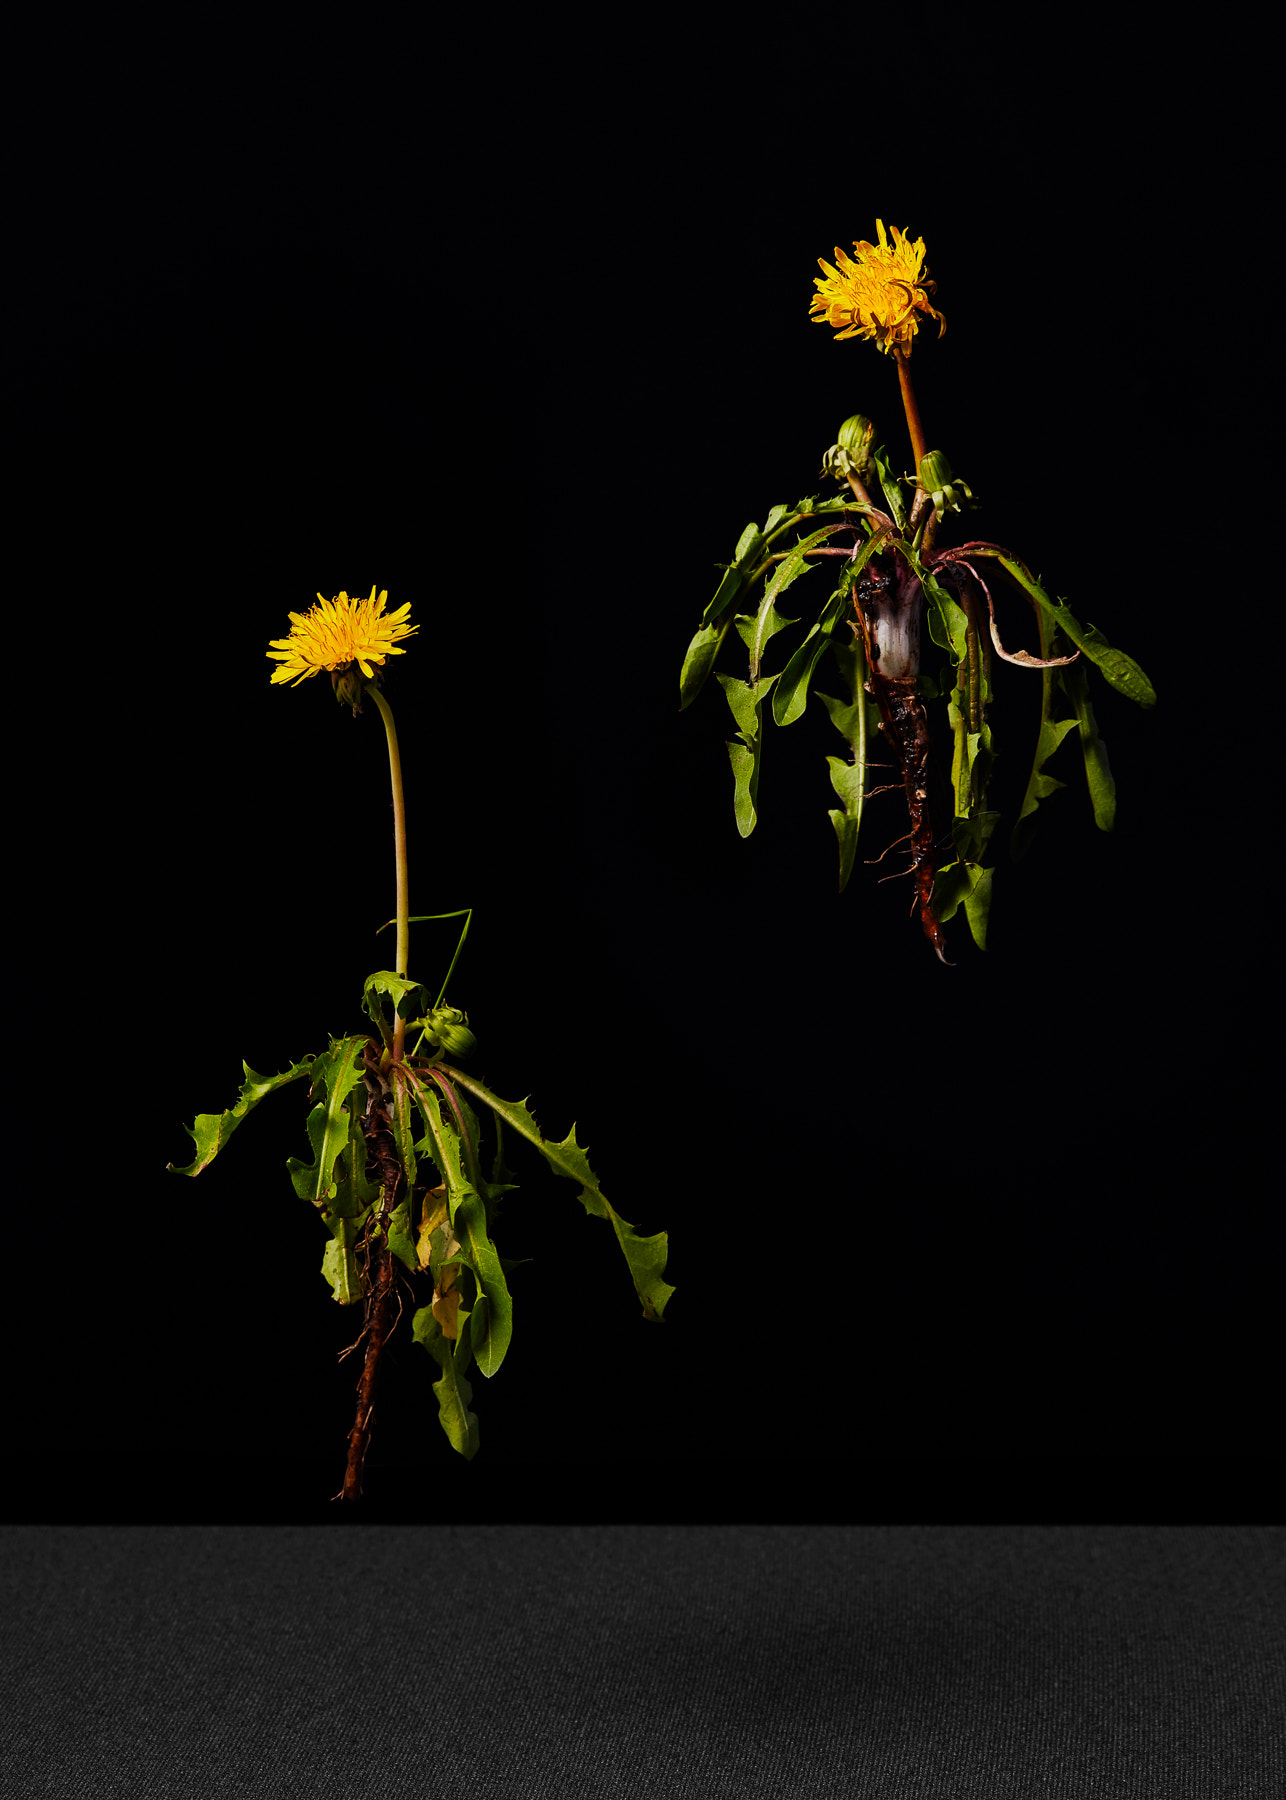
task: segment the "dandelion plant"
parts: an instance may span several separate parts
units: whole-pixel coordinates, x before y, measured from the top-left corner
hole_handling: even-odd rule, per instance
[[[992,659],[1041,674],[1042,708],[1034,759],[1011,842],[1015,856],[1025,848],[1037,806],[1061,785],[1044,766],[1068,734],[1078,735],[1095,821],[1106,832],[1114,825],[1115,787],[1091,702],[1087,664],[1141,707],[1155,704],[1154,688],[1138,664],[1049,593],[1015,552],[981,537],[948,547],[938,542],[943,525],[975,504],[972,490],[925,434],[911,376],[912,347],[922,324],[946,329],[927,270],[925,242],[877,221],[878,242],[856,241],[852,257],[836,248],[834,265],[823,260],[808,311],[840,339],[865,339],[896,364],[914,471],[904,477],[866,414],[847,417],[824,458],[821,474],[838,482],[842,493],[773,507],[762,529],[748,524],[690,643],[680,674],[680,709],[692,704],[712,671],[732,626],[748,652],[748,677],[718,673],[739,734],[730,744],[736,825],[743,838],[755,829],[766,714],[785,727],[803,715],[815,671],[828,649],[839,671],[841,694],[816,694],[847,746],[847,755],[827,757],[839,806],[828,811],[838,839],[840,890],[850,881],[866,801],[883,791],[902,791],[911,825],[904,837],[920,925],[940,960],[947,962],[944,925],[963,907],[974,941],[985,950],[993,872],[988,851],[998,816],[986,802],[992,766]],[[835,587],[805,637],[774,673],[767,673],[768,649],[779,633],[800,622],[777,611],[785,592],[818,563],[836,569]],[[984,570],[1021,594],[1034,610],[1040,654],[1004,648],[994,598]],[[894,757],[895,780],[871,786],[876,735]],[[926,702],[945,700],[945,732],[934,742]],[[941,656],[937,669],[922,661],[922,621]]]
[[[499,1255],[493,1237],[501,1198],[515,1188],[505,1163],[506,1132],[533,1145],[556,1173],[577,1183],[582,1204],[614,1230],[647,1320],[660,1321],[673,1288],[664,1281],[668,1236],[640,1237],[608,1202],[573,1129],[561,1143],[544,1139],[525,1100],[505,1100],[457,1065],[478,1049],[465,1012],[445,999],[472,920],[471,909],[411,915],[402,770],[393,715],[382,685],[388,658],[405,654],[403,641],[416,633],[408,604],[386,613],[387,590],[366,598],[323,599],[307,613],[290,613],[291,630],[266,652],[277,664],[271,683],[298,686],[325,670],[338,700],[358,717],[364,697],[373,701],[385,727],[394,805],[396,965],[367,976],[360,1001],[369,1023],[274,1075],[262,1076],[248,1066],[236,1104],[218,1114],[199,1114],[189,1129],[197,1155],[176,1173],[194,1177],[210,1165],[251,1110],[276,1089],[304,1080],[311,1105],[306,1124],[311,1159],[290,1158],[287,1165],[296,1196],[315,1207],[325,1234],[321,1271],[337,1303],[362,1309],[362,1330],[350,1350],[366,1346],[340,1498],[359,1499],[383,1352],[411,1300],[410,1331],[441,1372],[434,1386],[442,1428],[454,1450],[471,1459],[480,1445],[469,1370],[496,1375],[513,1335],[513,1306],[507,1278],[516,1263]],[[460,918],[465,922],[437,998],[409,973],[411,923]],[[487,1175],[484,1122],[492,1137]]]

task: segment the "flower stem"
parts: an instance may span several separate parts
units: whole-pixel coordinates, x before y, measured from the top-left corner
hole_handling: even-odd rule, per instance
[[[409,958],[409,899],[405,809],[400,759],[395,723],[388,704],[374,683],[366,683],[366,690],[374,699],[384,721],[388,743],[394,818],[396,877],[396,902],[397,928],[395,973],[406,977]],[[402,1060],[405,1037],[405,1021],[395,1010],[393,1062]]]
[[[894,355],[897,363],[903,403],[911,439],[917,477],[920,463],[926,453],[926,441],[912,382],[908,356],[901,346],[894,346]]]

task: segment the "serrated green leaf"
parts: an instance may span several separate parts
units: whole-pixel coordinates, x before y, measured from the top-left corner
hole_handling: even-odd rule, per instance
[[[778,614],[770,604],[766,611],[756,615],[738,615],[734,619],[735,628],[750,652],[752,673],[757,670],[756,645],[760,654],[776,633],[798,622],[798,618],[789,618]]]
[[[757,795],[762,749],[761,741],[757,738],[753,748],[730,741],[726,745],[734,778],[734,816],[739,834],[746,839],[753,831],[757,823]]]
[[[292,1156],[286,1162],[297,1196],[337,1212],[347,1210],[335,1172],[336,1159],[349,1143],[350,1117],[345,1102],[361,1077],[361,1056],[368,1040],[364,1037],[350,1037],[333,1041],[330,1049],[314,1061],[310,1093],[315,1093],[319,1085],[325,1089],[325,1097],[310,1111],[306,1129],[315,1158],[311,1166]],[[347,1208],[358,1204],[358,1197],[349,1192]]]
[[[383,970],[370,975],[364,983],[362,1006],[377,1026],[386,1043],[391,1041],[383,1010],[376,996],[385,995],[392,999],[395,1013],[407,1021],[431,1009],[428,991],[423,985],[393,971]]]
[[[394,1209],[389,1217],[388,1242],[390,1251],[415,1273],[420,1267],[411,1219],[410,1202],[404,1198]]]
[[[591,1168],[585,1150],[576,1143],[575,1126],[567,1138],[557,1145],[544,1139],[525,1101],[507,1101],[493,1094],[474,1078],[443,1064],[445,1074],[486,1105],[514,1131],[534,1145],[556,1173],[579,1184],[578,1197],[589,1213],[609,1221],[625,1256],[646,1317],[660,1321],[673,1288],[662,1279],[668,1251],[668,1235],[663,1232],[641,1239],[631,1224],[620,1217],[607,1201]]]
[[[824,694],[819,690],[816,696],[826,708],[835,728],[855,746],[857,742],[865,716],[865,696],[860,692],[856,698],[844,699]]]
[[[479,1449],[480,1438],[478,1421],[471,1409],[472,1389],[465,1376],[469,1358],[468,1340],[463,1334],[455,1341],[446,1338],[430,1307],[418,1310],[413,1316],[412,1327],[413,1340],[425,1348],[443,1370],[442,1377],[432,1385],[438,1400],[440,1423],[452,1447],[467,1459],[472,1459]]]
[[[740,744],[729,742],[727,746],[734,776],[734,812],[740,836],[748,837],[757,823],[757,796],[762,750],[762,722],[760,709],[777,677],[765,677],[752,684],[721,674],[716,677],[722,686],[744,741]]]
[[[326,1215],[324,1220],[332,1234],[324,1250],[321,1273],[331,1287],[335,1301],[346,1306],[361,1300],[365,1292],[365,1279],[356,1262],[355,1247],[361,1229],[370,1210],[369,1205],[358,1217],[349,1217],[333,1214]]]
[[[754,631],[746,640],[750,655],[750,677],[752,681],[758,680],[763,654],[769,641],[779,630],[799,621],[785,618],[776,611],[775,602],[788,588],[814,565],[807,561],[807,553],[825,538],[845,527],[842,522],[823,526],[796,544],[778,567],[767,587],[756,618]]]
[[[1036,750],[1021,809],[1011,835],[1011,848],[1015,858],[1025,854],[1031,840],[1033,816],[1039,804],[1065,785],[1062,781],[1044,772],[1044,765],[1078,722],[1075,718],[1056,721],[1046,718],[1041,721]]]
[[[408,1196],[413,1192],[416,1184],[418,1168],[415,1150],[414,1108],[404,1086],[399,1084],[394,1088],[391,1124],[396,1154],[405,1178],[405,1190]]]
[[[183,1167],[167,1164],[167,1170],[181,1175],[196,1176],[213,1161],[246,1116],[269,1094],[311,1073],[316,1058],[310,1054],[279,1075],[264,1076],[254,1072],[246,1062],[242,1064],[246,1078],[239,1091],[239,1099],[232,1107],[217,1115],[209,1114],[197,1115],[192,1127],[184,1127],[196,1146],[197,1154],[192,1163]]]
[[[838,757],[827,756],[833,788],[844,803],[844,810],[830,809],[827,813],[837,835],[840,862],[839,891],[844,891],[853,870],[864,798],[864,773],[861,768]]]
[[[743,682],[737,677],[720,674],[715,677],[723,689],[739,731],[749,745],[760,735],[761,723],[760,708],[777,677],[765,677],[754,683]]]
[[[830,810],[828,816],[837,835],[840,864],[839,891],[844,891],[852,872],[864,805],[867,764],[867,699],[864,692],[865,656],[859,640],[844,643],[838,638],[832,640],[832,649],[851,696],[845,700],[817,692],[834,725],[850,745],[851,758],[847,761],[828,755],[827,760],[833,789],[844,802],[844,811]]]

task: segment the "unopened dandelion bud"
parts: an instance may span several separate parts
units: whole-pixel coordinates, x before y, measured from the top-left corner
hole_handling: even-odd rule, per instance
[[[937,451],[929,451],[921,460],[919,466],[919,483],[928,492],[947,490],[951,483],[952,475],[949,463],[944,453]]]
[[[875,432],[874,424],[862,414],[856,414],[845,420],[839,429],[838,441],[825,452],[821,475],[832,477],[841,483],[852,477],[863,479],[871,468],[871,450]]]
[[[838,431],[838,445],[849,452],[857,473],[864,473],[869,465],[869,456],[875,433],[875,428],[872,422],[863,415],[855,414],[844,421]]]
[[[453,1055],[469,1055],[476,1047],[476,1037],[464,1024],[465,1015],[457,1008],[445,1007],[430,1013],[425,1020],[430,1036],[446,1050]]]

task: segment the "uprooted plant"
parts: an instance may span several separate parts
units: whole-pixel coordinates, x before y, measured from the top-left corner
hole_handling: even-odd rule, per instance
[[[385,662],[418,627],[408,624],[409,604],[385,615],[386,591],[363,600],[341,595],[292,618],[292,631],[267,652],[280,664],[270,679],[295,685],[322,670],[330,671],[337,699],[358,715],[364,694],[374,700],[386,729],[393,797],[396,880],[396,967],[367,977],[361,1001],[371,1027],[330,1041],[328,1048],[268,1077],[248,1066],[237,1102],[220,1114],[199,1114],[190,1130],[197,1156],[177,1173],[194,1177],[209,1165],[250,1111],[276,1089],[306,1079],[312,1105],[306,1123],[313,1160],[288,1159],[295,1194],[314,1205],[328,1234],[321,1268],[337,1303],[363,1306],[363,1329],[351,1350],[366,1346],[340,1496],[349,1502],[360,1497],[382,1354],[404,1310],[403,1293],[426,1298],[410,1319],[412,1334],[442,1371],[435,1385],[441,1425],[454,1449],[471,1459],[480,1444],[468,1370],[495,1375],[510,1347],[513,1307],[506,1277],[516,1262],[499,1256],[492,1238],[499,1202],[515,1186],[505,1165],[505,1131],[530,1142],[556,1173],[576,1182],[585,1210],[610,1222],[626,1259],[646,1319],[660,1321],[673,1288],[664,1281],[668,1236],[640,1237],[608,1202],[573,1129],[561,1143],[545,1140],[525,1102],[504,1100],[456,1064],[477,1048],[464,1011],[445,1004],[446,991],[470,928],[471,909],[416,917],[409,914],[405,812],[400,759],[392,712],[379,684]],[[408,976],[410,924],[460,917],[466,920],[438,996]],[[482,1115],[494,1132],[489,1178],[484,1172]]]
[[[994,755],[991,736],[992,652],[1006,663],[1042,673],[1042,710],[1034,760],[1012,839],[1013,855],[1025,849],[1037,806],[1063,785],[1044,768],[1066,736],[1077,730],[1096,823],[1105,831],[1115,823],[1115,787],[1091,702],[1085,664],[1093,663],[1112,686],[1145,708],[1156,704],[1153,687],[1139,665],[1049,594],[1015,553],[984,538],[940,548],[936,538],[947,515],[973,505],[972,492],[940,451],[928,449],[911,378],[910,355],[921,318],[946,323],[930,299],[924,243],[877,222],[879,243],[857,242],[855,259],[836,249],[837,267],[823,262],[809,311],[843,338],[866,337],[895,359],[914,462],[911,497],[867,416],[846,418],[821,470],[848,490],[844,495],[772,507],[763,528],[747,525],[686,654],[680,678],[681,710],[699,694],[733,625],[749,652],[749,680],[718,674],[738,729],[738,741],[730,743],[737,828],[746,837],[756,826],[766,702],[776,725],[787,726],[804,714],[811,680],[825,650],[832,650],[844,687],[840,697],[817,694],[849,748],[847,757],[828,756],[832,784],[842,804],[828,813],[838,837],[840,890],[851,877],[865,802],[879,792],[901,789],[909,812],[909,869],[923,931],[945,963],[945,924],[963,906],[976,945],[985,949],[993,872],[987,850],[999,815],[986,807]],[[829,559],[838,565],[838,583],[803,641],[776,674],[764,674],[765,653],[776,634],[797,623],[776,610],[782,595],[810,568]],[[984,567],[1018,590],[1035,609],[1040,654],[1005,650]],[[944,698],[951,746],[948,797],[936,821],[931,737],[925,701]],[[868,745],[878,731],[896,760],[897,780],[872,788]],[[940,672],[921,667],[921,622],[926,616],[930,640],[946,654]],[[876,505],[870,487],[877,481],[886,504]],[[761,582],[763,593],[752,610],[745,605]]]

